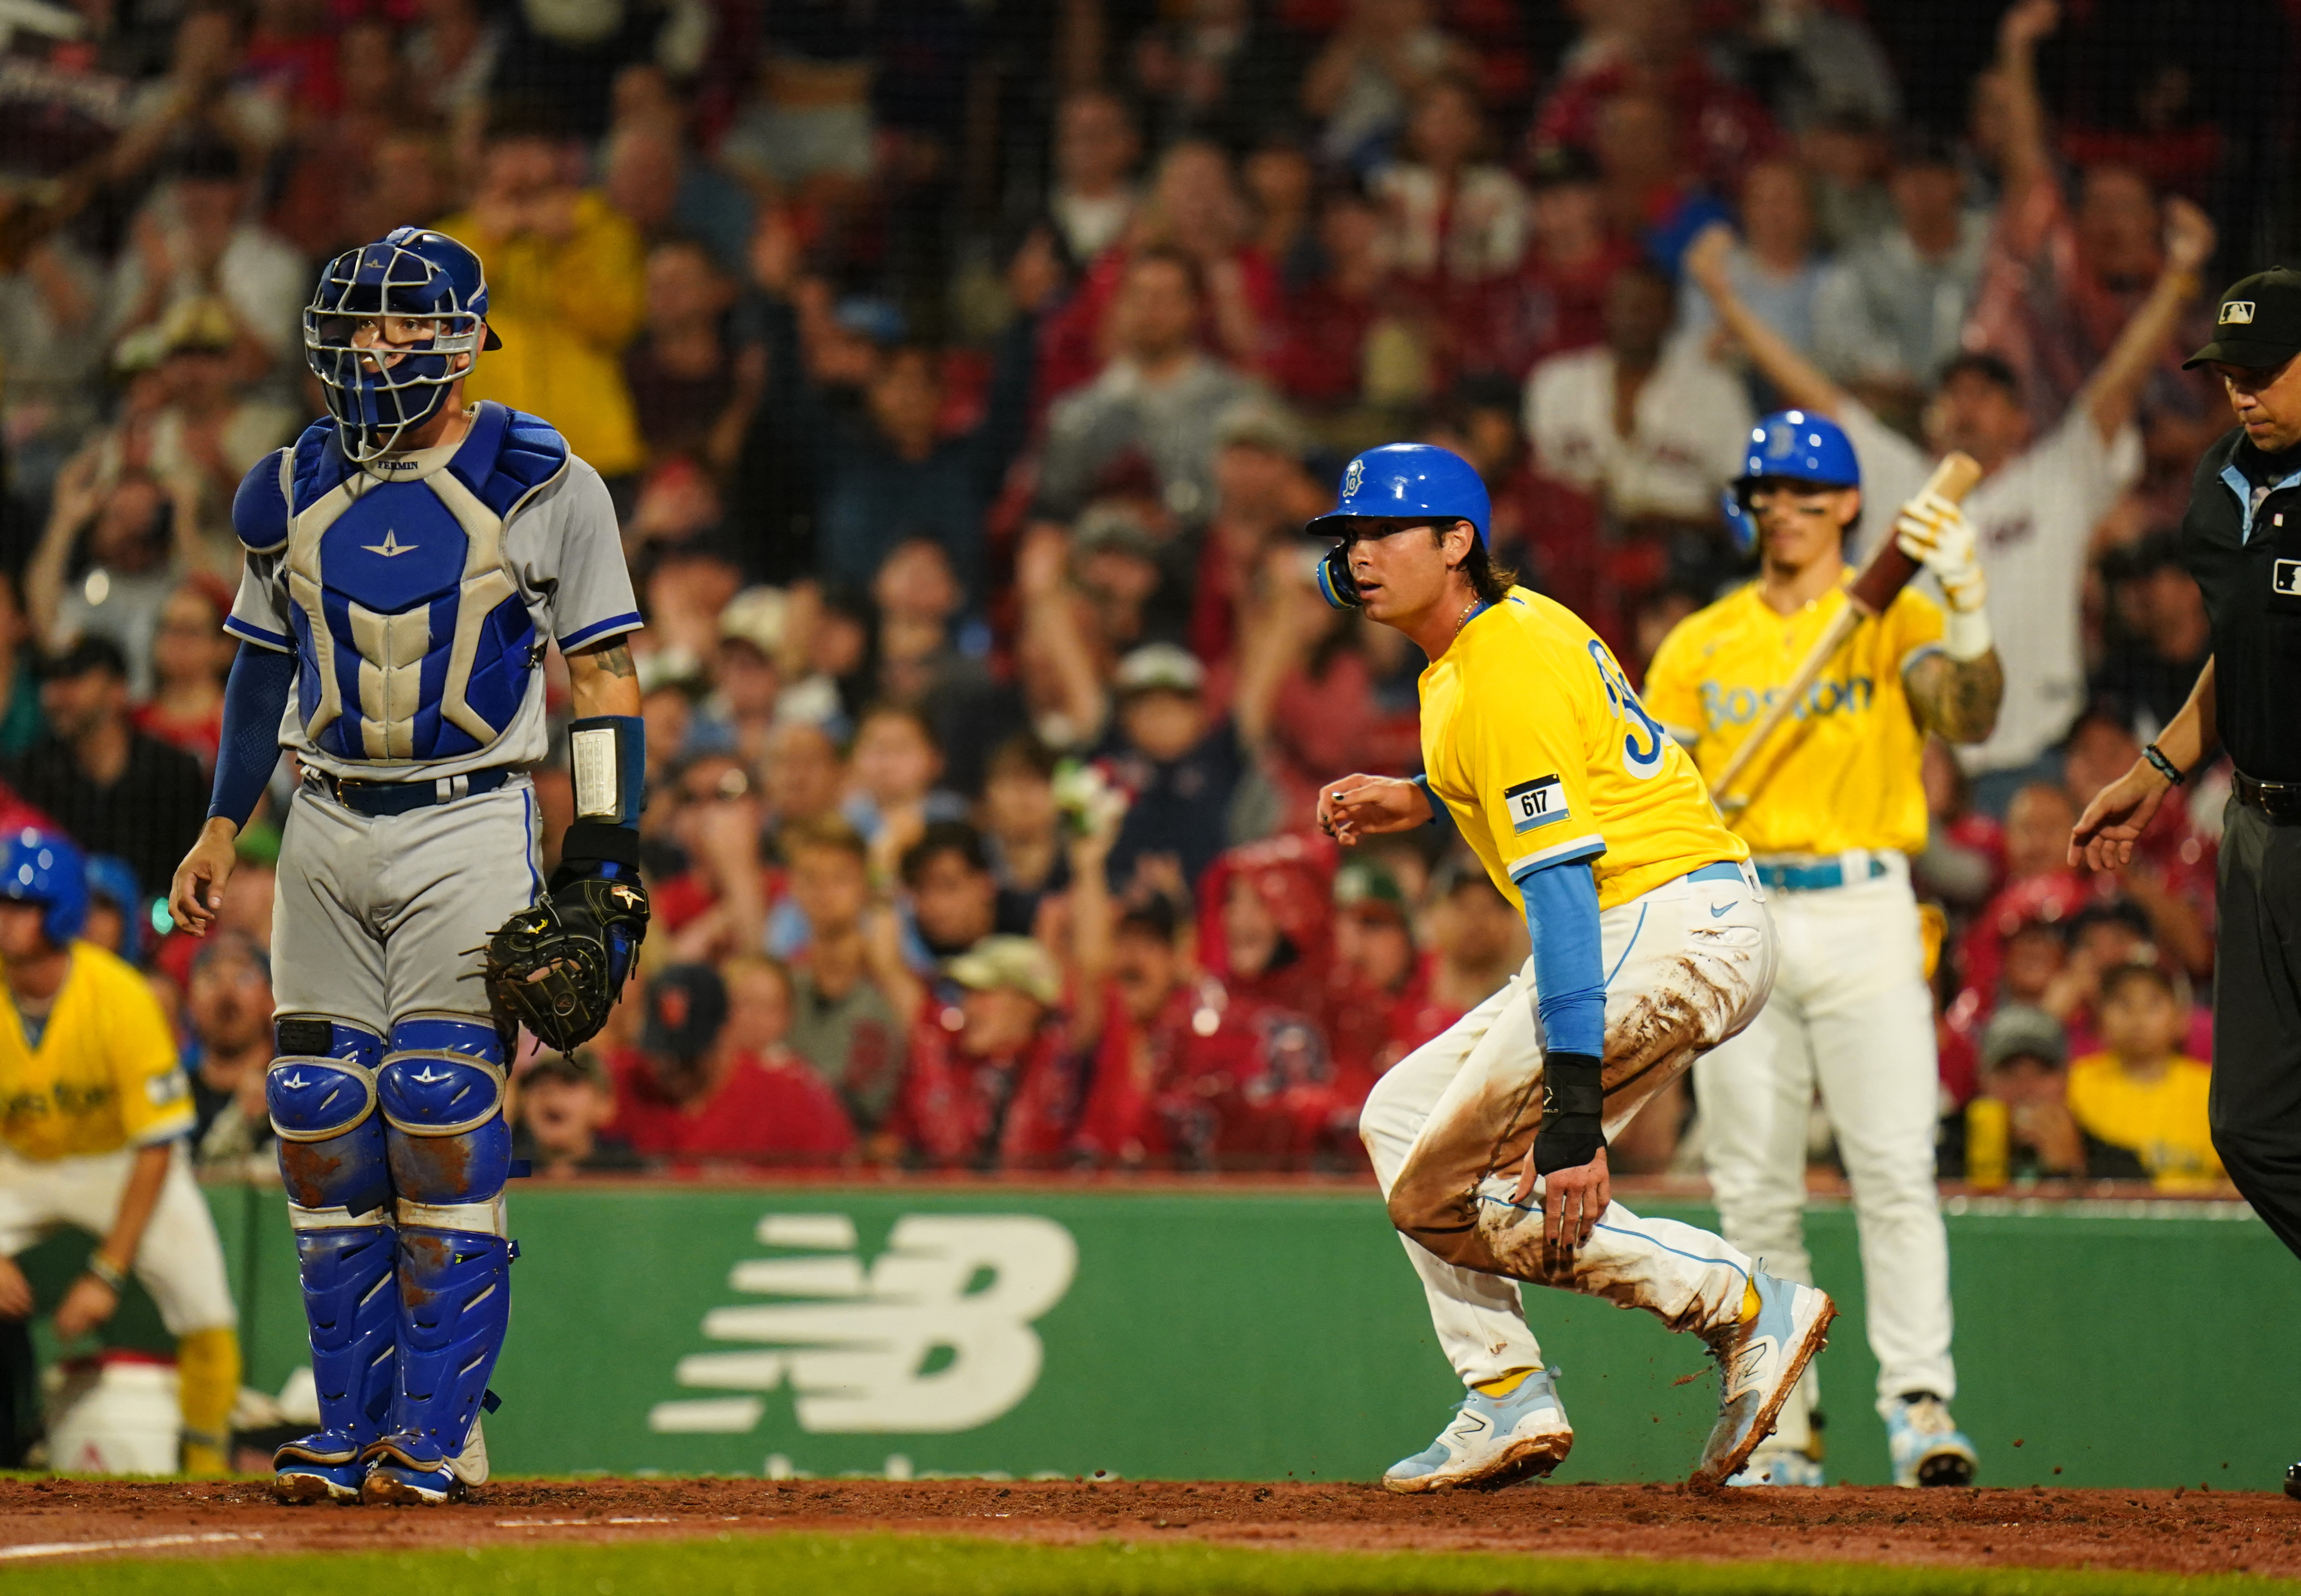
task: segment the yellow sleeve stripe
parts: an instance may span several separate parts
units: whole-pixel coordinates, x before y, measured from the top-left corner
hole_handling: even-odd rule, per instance
[[[1605,852],[1606,845],[1602,836],[1593,833],[1558,843],[1510,863],[1509,872],[1514,882],[1535,871],[1553,865],[1597,856]]]

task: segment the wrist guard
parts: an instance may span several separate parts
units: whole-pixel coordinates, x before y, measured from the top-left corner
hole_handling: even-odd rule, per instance
[[[1538,1176],[1586,1165],[1606,1146],[1602,1124],[1603,1094],[1601,1060],[1593,1055],[1553,1051],[1544,1057],[1543,1084],[1544,1113],[1531,1151]]]

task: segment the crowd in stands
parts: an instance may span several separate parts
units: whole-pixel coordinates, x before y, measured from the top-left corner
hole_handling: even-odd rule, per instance
[[[264,1163],[272,823],[248,828],[217,934],[195,943],[154,906],[205,814],[239,561],[229,510],[240,475],[320,412],[297,318],[320,263],[399,223],[437,224],[481,254],[501,340],[467,389],[546,417],[609,480],[648,626],[635,637],[648,731],[652,925],[642,968],[593,1048],[521,1061],[518,1134],[542,1174],[740,1166],[1362,1171],[1355,1111],[1380,1073],[1500,985],[1526,957],[1523,923],[1441,826],[1339,854],[1309,825],[1321,781],[1418,768],[1413,647],[1318,597],[1300,531],[1358,447],[1411,437],[1457,449],[1489,483],[1497,559],[1586,617],[1636,673],[1676,621],[1749,572],[1718,511],[1755,414],[1797,404],[1845,424],[1868,473],[1865,549],[1944,448],[1964,448],[1990,472],[1970,500],[2010,681],[1997,734],[1978,750],[1927,752],[1932,835],[1915,869],[1937,931],[1945,1176],[2216,1182],[2204,1130],[2220,773],[2176,793],[2131,871],[2093,878],[2063,863],[2071,820],[2180,706],[2208,648],[2175,532],[2196,458],[2229,422],[2215,383],[2182,369],[2222,281],[2270,263],[2290,185],[2271,182],[2296,20],[2278,4],[1837,0],[86,0],[8,25],[0,182],[0,823],[61,823],[99,857],[95,934],[144,962],[185,1035],[206,1165]],[[1618,1172],[1698,1168],[1699,1104],[1669,1092],[1616,1147]],[[542,770],[547,815],[571,811],[565,771]]]

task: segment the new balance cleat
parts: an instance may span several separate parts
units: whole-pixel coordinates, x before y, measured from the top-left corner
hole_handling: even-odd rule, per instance
[[[1978,1456],[1970,1441],[1957,1428],[1944,1401],[1930,1392],[1916,1392],[1882,1403],[1895,1484],[1905,1488],[1970,1485],[1978,1473]]]
[[[1798,1449],[1775,1444],[1761,1444],[1742,1469],[1725,1482],[1729,1487],[1817,1487],[1828,1483],[1822,1461]]]
[[[368,1468],[361,1459],[362,1442],[351,1437],[323,1431],[281,1446],[275,1453],[274,1496],[281,1502],[293,1505],[329,1501],[354,1505],[363,1500],[363,1483]]]
[[[1474,1390],[1467,1394],[1451,1422],[1427,1450],[1392,1466],[1384,1475],[1384,1486],[1393,1492],[1414,1493],[1462,1489],[1492,1490],[1549,1475],[1567,1458],[1572,1444],[1572,1432],[1555,1389],[1555,1370],[1534,1370],[1508,1395],[1492,1398]]]
[[[1809,1362],[1826,1345],[1828,1329],[1837,1310],[1829,1298],[1820,1290],[1774,1277],[1759,1270],[1750,1276],[1756,1312],[1703,1336],[1720,1366],[1720,1413],[1691,1480],[1697,1488],[1714,1489],[1740,1473],[1774,1428],[1780,1411]]]

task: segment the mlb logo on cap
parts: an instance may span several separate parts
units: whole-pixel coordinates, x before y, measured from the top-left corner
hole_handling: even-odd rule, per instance
[[[2213,341],[2196,352],[2184,365],[2191,367],[2212,363],[2258,371],[2278,369],[2301,349],[2301,272],[2282,266],[2250,275],[2231,285],[2218,303]]]
[[[2217,324],[2250,324],[2254,321],[2255,303],[2248,300],[2230,300],[2222,307]]]

